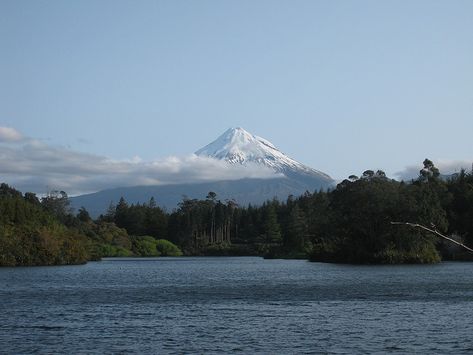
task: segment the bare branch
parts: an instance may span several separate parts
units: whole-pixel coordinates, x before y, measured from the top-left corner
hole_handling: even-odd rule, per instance
[[[432,229],[422,225],[416,223],[402,222],[391,222],[392,225],[406,225],[415,228],[419,228],[425,230],[438,236],[462,247],[466,249],[471,252],[473,252],[473,249],[453,239],[442,234],[435,229]]]

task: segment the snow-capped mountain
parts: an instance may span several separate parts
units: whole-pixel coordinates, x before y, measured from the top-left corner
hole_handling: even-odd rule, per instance
[[[255,136],[241,128],[233,128],[228,130],[213,142],[194,153],[199,156],[212,158],[226,161],[230,164],[255,165],[266,169],[270,168],[276,172],[273,178],[246,178],[238,180],[219,181],[199,183],[152,186],[118,187],[71,198],[72,206],[77,209],[84,206],[92,216],[97,217],[100,213],[104,213],[111,202],[117,203],[122,196],[130,203],[145,203],[153,196],[159,205],[170,210],[176,207],[183,197],[202,199],[211,191],[215,192],[220,200],[233,199],[242,206],[250,204],[257,205],[274,198],[285,200],[290,195],[298,196],[307,191],[313,192],[317,190],[330,188],[335,182],[328,175],[297,162],[280,151],[270,142],[260,137]]]
[[[322,180],[334,181],[326,174],[306,166],[289,157],[275,147],[272,143],[265,139],[252,134],[240,127],[229,129],[211,143],[195,152],[195,155],[216,158],[214,159],[224,160],[232,164],[244,164],[252,163],[270,168],[279,173],[282,173],[287,176],[296,173],[307,175],[311,175]]]

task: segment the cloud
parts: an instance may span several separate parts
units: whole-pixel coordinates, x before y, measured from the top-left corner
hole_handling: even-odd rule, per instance
[[[150,161],[144,161],[138,157],[134,157],[128,160],[116,160],[102,156],[74,151],[64,147],[53,146],[31,138],[24,137],[15,130],[1,132],[10,132],[8,141],[0,141],[0,181],[5,182],[25,192],[29,191],[43,194],[50,190],[64,190],[70,195],[76,195],[114,187],[148,185],[159,185],[204,182],[223,180],[235,180],[243,178],[268,178],[277,177],[274,171],[251,165],[244,166],[238,165],[231,165],[223,161],[192,155],[181,157],[168,157],[160,160]],[[22,139],[12,140],[15,136],[10,133],[15,132]]]
[[[14,142],[19,141],[23,139],[23,137],[18,131],[13,128],[0,126],[0,142]]]
[[[461,169],[465,169],[467,172],[471,172],[473,160],[453,160],[439,159],[437,160],[433,160],[434,164],[439,170],[442,175],[450,175],[461,171]],[[394,174],[398,179],[406,181],[417,178],[419,176],[419,172],[423,167],[422,163],[418,165],[408,165],[401,171]]]

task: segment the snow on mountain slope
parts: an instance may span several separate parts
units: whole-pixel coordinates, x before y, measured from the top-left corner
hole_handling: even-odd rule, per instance
[[[195,152],[195,155],[216,158],[214,159],[224,160],[234,164],[238,163],[244,165],[248,163],[253,163],[271,168],[275,171],[286,175],[289,173],[302,173],[305,175],[312,175],[323,179],[332,180],[328,175],[304,165],[287,156],[279,150],[270,142],[263,138],[253,135],[242,128],[239,127],[230,129],[225,132],[213,142]]]

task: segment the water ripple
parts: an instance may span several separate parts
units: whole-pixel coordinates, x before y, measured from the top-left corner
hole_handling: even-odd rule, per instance
[[[0,268],[0,353],[158,353],[162,354],[203,353],[208,354],[234,352],[257,354],[412,354],[465,354],[473,352],[473,325],[473,263],[446,263],[430,266],[389,266],[377,267],[334,265],[285,260],[265,260],[257,258],[171,258],[138,260],[108,260],[82,266],[35,268]]]

